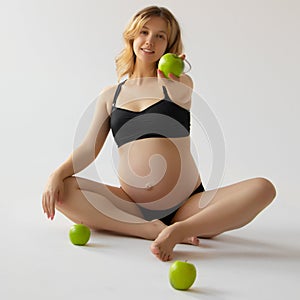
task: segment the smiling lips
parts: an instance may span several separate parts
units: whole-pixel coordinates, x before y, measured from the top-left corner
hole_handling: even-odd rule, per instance
[[[155,51],[145,48],[141,48],[142,51],[148,54],[153,54],[154,52]]]

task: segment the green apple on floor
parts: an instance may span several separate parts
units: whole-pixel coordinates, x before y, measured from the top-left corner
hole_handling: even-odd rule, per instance
[[[175,261],[171,266],[169,270],[169,280],[172,287],[178,290],[186,290],[190,288],[193,284],[196,278],[196,273],[197,275],[196,269],[194,265],[190,263],[181,261]]]
[[[178,77],[180,76],[184,69],[184,63],[182,59],[178,56],[176,54],[170,53],[165,53],[160,59],[158,65],[158,69],[164,73],[165,77],[170,78],[167,76],[171,73],[177,76]]]
[[[82,246],[86,244],[89,241],[91,233],[89,227],[86,226],[82,224],[74,224],[70,229],[69,233],[69,237],[71,241],[74,245]]]

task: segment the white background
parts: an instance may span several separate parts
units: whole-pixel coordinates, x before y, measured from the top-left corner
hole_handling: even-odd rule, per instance
[[[42,217],[41,194],[48,175],[71,153],[78,123],[88,107],[104,87],[117,83],[114,60],[122,48],[122,32],[130,17],[141,8],[154,4],[165,6],[173,12],[181,25],[186,56],[192,65],[191,75],[195,85],[195,92],[205,100],[215,115],[223,132],[226,150],[226,167],[222,185],[257,176],[267,177],[275,184],[278,193],[276,201],[260,223],[274,222],[266,226],[271,230],[273,225],[284,222],[280,210],[284,211],[286,229],[295,230],[297,212],[300,207],[298,193],[299,147],[299,115],[300,19],[300,2],[295,0],[288,0],[168,1],[126,1],[122,0],[98,1],[51,0],[4,1],[0,0],[0,45],[1,147],[1,221],[6,229],[6,246],[1,245],[4,257],[13,250],[8,245],[16,246],[21,230],[23,247],[32,243],[37,246],[29,237],[40,227],[47,231],[51,225]],[[112,140],[110,135],[97,162],[106,182],[118,184],[110,168]],[[56,225],[52,225],[52,234],[66,228],[64,219],[58,215]],[[204,183],[209,179],[209,162],[201,155],[204,167],[201,171]],[[10,277],[3,273],[7,279],[6,286],[13,287]],[[32,224],[31,230],[24,229],[25,224]],[[40,233],[39,243],[47,236]],[[273,212],[276,217],[267,219]]]

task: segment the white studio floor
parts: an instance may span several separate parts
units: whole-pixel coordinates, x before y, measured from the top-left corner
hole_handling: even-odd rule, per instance
[[[149,0],[121,0],[99,1],[57,1],[15,0],[0,2],[0,34],[2,43],[0,62],[1,133],[0,178],[1,187],[0,208],[0,300],[124,300],[174,300],[178,299],[223,300],[300,300],[300,205],[298,187],[300,163],[299,115],[300,107],[299,71],[300,67],[300,1],[245,0],[209,1],[190,1],[156,0],[157,5],[169,8],[180,21],[188,61],[193,65],[190,74],[194,81],[191,133],[195,158],[205,186],[208,179],[217,177],[214,172],[224,175],[224,185],[256,176],[266,177],[274,183],[278,192],[275,201],[248,226],[219,236],[212,240],[201,240],[201,246],[177,245],[175,259],[186,260],[196,265],[198,275],[193,287],[187,292],[174,290],[169,284],[168,273],[171,262],[160,262],[149,251],[151,241],[93,231],[89,244],[83,247],[73,246],[67,237],[72,223],[59,213],[52,223],[43,215],[40,196],[49,174],[63,162],[84,136],[92,119],[92,112],[100,91],[116,82],[114,61],[122,47],[122,33],[125,25],[139,9],[154,4]],[[95,165],[95,174],[111,184],[117,179],[117,148],[111,133]]]
[[[171,262],[160,262],[149,251],[150,241],[105,233],[93,232],[88,245],[83,247],[73,246],[68,240],[68,232],[72,223],[59,213],[53,222],[47,220],[42,214],[40,203],[28,200],[27,204],[15,206],[9,204],[2,209],[1,260],[1,299],[152,299],[226,299],[231,300],[240,299],[298,299],[300,295],[299,279],[300,269],[300,251],[298,210],[285,204],[278,196],[275,202],[246,227],[222,235],[212,240],[201,240],[201,246],[177,245],[175,259],[188,260],[197,266],[197,278],[192,288],[187,292],[173,290],[168,281],[168,272]]]

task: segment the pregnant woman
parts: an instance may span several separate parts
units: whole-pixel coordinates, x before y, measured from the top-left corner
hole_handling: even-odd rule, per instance
[[[275,198],[276,192],[272,183],[264,178],[253,178],[214,190],[205,191],[190,149],[190,112],[193,83],[191,78],[184,73],[179,78],[170,73],[167,78],[157,68],[159,59],[166,53],[174,53],[185,60],[179,24],[170,11],[162,7],[151,6],[143,9],[133,16],[124,32],[125,47],[116,60],[119,83],[103,90],[98,97],[92,122],[81,144],[71,153],[70,157],[51,174],[47,182],[42,198],[43,211],[53,221],[56,209],[76,223],[82,223],[96,230],[105,230],[152,240],[151,252],[162,261],[172,260],[174,246],[179,243],[199,244],[198,237],[210,238],[227,231],[239,228],[247,224]],[[111,129],[117,146],[119,156],[118,171],[119,187],[105,184],[74,176],[93,162],[101,150]],[[123,76],[128,77],[121,82]]]

